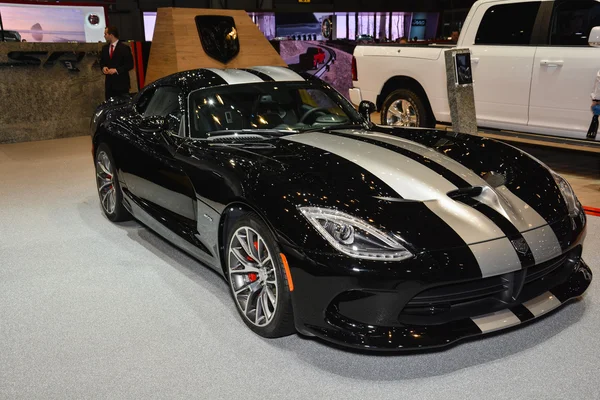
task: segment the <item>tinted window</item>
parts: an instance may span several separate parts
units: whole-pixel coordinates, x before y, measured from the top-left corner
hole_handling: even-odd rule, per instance
[[[593,1],[572,1],[557,4],[554,10],[550,34],[550,45],[557,45],[580,46],[588,46],[588,36],[592,28],[596,26],[600,26],[600,3]]]
[[[156,90],[144,112],[144,116],[159,116],[166,117],[180,108],[179,103],[179,98],[180,90],[175,87],[158,87]]]
[[[526,45],[530,44],[533,29],[537,15],[540,6],[540,2],[528,2],[526,3],[519,3],[493,6],[486,11],[476,35],[475,44],[502,45]]]
[[[155,89],[146,89],[140,95],[136,103],[135,108],[137,112],[143,115],[145,112],[152,98],[155,91]]]
[[[197,138],[207,138],[213,132],[260,129],[289,130],[304,130],[313,128],[360,122],[360,117],[349,103],[338,92],[305,83],[257,83],[255,84],[233,85],[196,91],[190,94],[190,116],[191,136]]]
[[[154,116],[166,117],[167,122],[170,130],[174,132],[180,132],[182,114],[180,104],[180,88],[167,86],[157,88],[150,100],[143,114],[145,117]]]

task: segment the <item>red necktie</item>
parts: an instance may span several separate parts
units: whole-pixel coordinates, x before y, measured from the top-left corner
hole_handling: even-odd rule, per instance
[[[114,48],[114,44],[111,44],[110,47],[110,53],[109,55],[111,59],[112,59]]]

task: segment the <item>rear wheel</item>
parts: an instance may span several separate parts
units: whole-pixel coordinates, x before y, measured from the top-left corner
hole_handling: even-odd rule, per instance
[[[125,221],[131,219],[130,215],[123,205],[123,197],[120,185],[117,177],[115,161],[109,148],[106,144],[102,143],[98,147],[96,151],[95,160],[96,176],[97,188],[101,206],[107,218],[113,222]]]
[[[422,127],[433,128],[436,124],[433,116],[420,97],[414,91],[407,89],[400,89],[392,92],[384,101],[381,114],[381,124],[384,125],[410,127]]]
[[[255,214],[247,213],[238,219],[231,229],[228,236],[226,254],[227,270],[231,292],[238,311],[246,325],[256,333],[264,337],[274,338],[291,334],[295,332],[290,292],[279,248],[270,231],[260,219]]]

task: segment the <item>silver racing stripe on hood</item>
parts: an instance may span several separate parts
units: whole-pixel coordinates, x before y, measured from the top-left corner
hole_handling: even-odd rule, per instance
[[[465,166],[427,146],[402,138],[392,135],[381,133],[356,133],[356,131],[345,130],[344,133],[360,135],[399,147],[424,157],[434,162],[462,178],[471,186],[478,186],[486,188],[485,195],[480,199],[476,199],[486,204],[494,209],[506,218],[521,232],[549,224],[537,212],[512,192],[505,185],[495,188],[491,187],[484,179]]]
[[[345,130],[340,132],[351,134],[362,135],[366,137],[375,139],[398,147],[422,156],[442,166],[462,178],[468,183],[473,186],[477,186],[488,185],[485,181],[471,170],[467,168],[458,162],[446,156],[427,146],[399,137],[382,133],[375,133],[363,131],[365,133],[349,130]]]
[[[478,175],[458,162],[428,147],[403,138],[381,133],[359,133],[349,130],[343,130],[347,134],[352,134],[369,138],[396,146],[419,155],[432,161],[462,178],[469,184],[473,186],[480,186],[484,188],[482,194],[474,199],[490,207],[509,221],[522,234],[530,249],[536,264],[547,261],[561,254],[561,247],[554,231],[548,226],[548,222],[536,211],[504,185],[494,188]]]
[[[501,229],[485,216],[478,211],[462,203],[455,201],[447,196],[447,193],[458,188],[440,175],[426,166],[394,151],[373,144],[350,138],[314,132],[287,136],[282,139],[308,145],[331,153],[346,159],[365,169],[380,179],[396,192],[401,198],[422,201],[434,213],[446,223],[469,245],[501,238],[505,236]],[[508,247],[504,246],[503,241],[497,245],[502,247],[495,253],[511,252],[515,251],[507,240]],[[496,261],[490,258],[486,262],[492,268]]]

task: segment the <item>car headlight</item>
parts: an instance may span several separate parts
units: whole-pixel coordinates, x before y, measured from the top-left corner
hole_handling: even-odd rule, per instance
[[[345,254],[356,258],[374,260],[397,261],[409,258],[414,255],[404,247],[397,238],[381,231],[360,219],[336,210],[316,207],[299,207],[299,210],[324,238],[335,248]]]
[[[574,217],[578,215],[581,211],[580,208],[580,204],[572,188],[568,182],[562,177],[553,171],[551,171],[555,181],[560,190],[563,197],[564,198],[568,208],[569,216]]]

